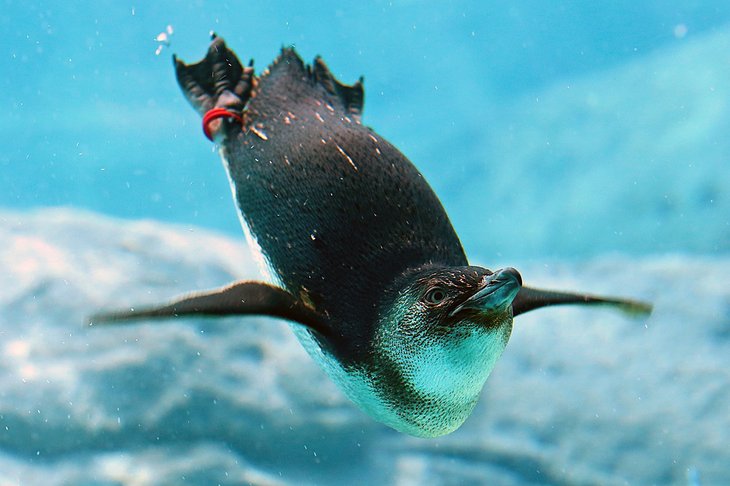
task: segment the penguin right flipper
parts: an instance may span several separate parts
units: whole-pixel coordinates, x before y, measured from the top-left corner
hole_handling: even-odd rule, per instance
[[[212,41],[205,58],[196,64],[187,64],[173,56],[178,83],[189,102],[202,115],[214,108],[223,108],[240,113],[250,98],[255,81],[252,60],[247,67],[242,66],[236,55],[226,45],[222,39],[213,34]]]
[[[523,286],[512,303],[513,311],[513,317],[538,308],[556,305],[605,305],[614,307],[631,316],[646,316],[652,313],[652,305],[645,302],[620,298],[596,296],[585,294],[538,289]]]
[[[332,330],[326,317],[312,309],[283,289],[259,282],[249,281],[241,281],[219,289],[197,293],[182,297],[169,304],[95,314],[88,319],[89,326],[141,319],[151,319],[192,316],[264,315],[281,318],[295,322],[326,336],[331,334]]]

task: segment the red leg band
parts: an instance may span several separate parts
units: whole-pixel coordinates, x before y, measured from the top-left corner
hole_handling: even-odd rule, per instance
[[[205,135],[209,140],[213,141],[212,135],[209,129],[209,124],[213,121],[220,118],[230,118],[237,121],[238,123],[242,123],[242,117],[224,108],[218,107],[210,110],[205,113],[202,120],[203,130]]]

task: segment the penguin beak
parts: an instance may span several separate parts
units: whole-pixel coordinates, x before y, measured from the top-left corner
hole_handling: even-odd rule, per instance
[[[522,286],[522,279],[520,273],[514,268],[508,267],[497,271],[491,275],[484,277],[481,287],[469,298],[454,309],[449,315],[451,317],[465,310],[471,310],[482,313],[510,305],[518,293]]]

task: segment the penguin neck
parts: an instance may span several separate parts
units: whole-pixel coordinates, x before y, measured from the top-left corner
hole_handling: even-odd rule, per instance
[[[378,340],[378,353],[371,374],[382,410],[380,415],[396,418],[386,423],[397,430],[421,437],[435,437],[455,431],[470,415],[477,402],[485,382],[503,351],[511,331],[511,321],[501,327],[486,331],[476,329],[466,330],[457,338],[431,343],[416,343],[412,337],[400,341],[392,336],[385,336]]]
[[[511,329],[511,322],[492,331],[492,335],[482,333],[461,341],[451,348],[424,348],[415,353],[403,352],[403,347],[381,332],[376,336],[375,345],[370,354],[371,359],[365,362],[345,364],[320,346],[309,331],[295,324],[291,324],[292,329],[304,348],[342,390],[349,399],[376,420],[401,432],[420,437],[437,437],[454,431],[468,418],[477,402],[483,385],[503,350]]]

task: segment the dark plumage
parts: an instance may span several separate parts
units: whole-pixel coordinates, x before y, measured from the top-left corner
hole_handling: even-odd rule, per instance
[[[562,303],[604,303],[645,311],[647,306],[635,302],[524,288],[519,273],[512,268],[494,272],[468,264],[464,251],[438,198],[415,167],[398,150],[360,122],[364,94],[361,81],[349,87],[338,82],[318,57],[312,66],[305,66],[293,49],[284,49],[269,69],[257,79],[251,65],[244,68],[220,38],[214,38],[205,60],[189,66],[175,59],[179,84],[219,144],[245,228],[267,263],[276,286],[253,282],[240,283],[212,292],[190,296],[166,306],[95,316],[97,321],[189,315],[267,314],[291,320],[304,346],[354,401],[377,419],[399,430],[419,436],[437,436],[455,430],[470,414],[486,378],[510,337],[513,316],[537,307]]]
[[[336,82],[321,60],[315,61],[314,68],[307,68],[292,49],[284,49],[268,71],[258,79],[255,95],[246,105],[244,127],[227,123],[222,129],[222,151],[235,187],[235,197],[243,217],[283,287],[295,295],[305,293],[316,309],[338,324],[338,335],[326,344],[342,359],[358,359],[363,352],[370,352],[363,344],[371,342],[379,298],[390,284],[406,270],[427,265],[466,266],[467,262],[459,241],[438,199],[418,171],[397,149],[360,123],[363,95],[360,83],[348,88]],[[236,58],[218,39],[211,47],[216,57],[224,56],[229,64]],[[185,79],[185,68],[179,67],[181,79]]]

